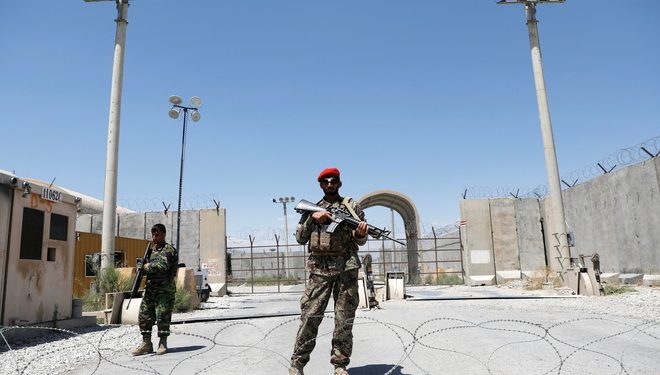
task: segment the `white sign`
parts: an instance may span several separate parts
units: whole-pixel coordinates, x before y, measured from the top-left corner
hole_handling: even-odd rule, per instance
[[[42,191],[42,193],[41,197],[44,199],[56,202],[61,202],[61,198],[62,193],[58,191],[44,187]]]
[[[472,250],[470,253],[471,263],[474,264],[485,264],[490,263],[490,250]]]

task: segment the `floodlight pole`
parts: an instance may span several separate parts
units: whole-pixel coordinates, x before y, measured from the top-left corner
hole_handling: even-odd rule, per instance
[[[285,237],[284,235],[285,243],[285,265],[284,263],[285,271],[285,275],[288,279],[289,275],[289,258],[290,256],[289,251],[289,247],[288,236],[289,238],[288,227],[287,203],[293,203],[295,198],[293,197],[281,197],[278,199],[273,198],[273,203],[281,203],[283,206],[284,221],[285,227],[284,231]]]
[[[502,0],[499,4],[521,3],[525,5],[534,77],[541,129],[543,139],[546,168],[550,193],[550,231],[555,239],[553,247],[555,251],[550,258],[555,260],[552,267],[566,284],[565,274],[572,265],[570,251],[568,243],[565,216],[555,147],[551,120],[545,84],[536,15],[536,3],[562,3],[564,0],[531,0],[527,1],[521,0],[514,1]]]
[[[118,158],[121,104],[124,57],[127,24],[128,0],[116,0],[117,11],[115,44],[112,76],[107,145],[103,209],[101,259],[101,271],[114,266],[117,192]]]
[[[187,120],[189,111],[198,111],[198,107],[190,107],[174,104],[172,108],[177,108],[183,110],[183,126],[181,146],[180,169],[179,183],[178,190],[178,204],[176,236],[176,248],[180,253],[180,238],[181,216],[181,207],[182,195],[183,179],[184,167],[185,149],[187,129]],[[198,269],[201,269],[201,253],[198,257]]]

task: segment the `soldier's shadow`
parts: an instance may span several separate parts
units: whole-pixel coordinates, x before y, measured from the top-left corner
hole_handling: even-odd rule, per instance
[[[384,364],[372,364],[359,367],[352,367],[348,368],[349,375],[368,375],[385,374],[387,373],[393,375],[410,375],[402,372],[403,367],[399,366]]]
[[[190,346],[186,346],[180,347],[182,346],[172,347],[168,348],[168,352],[171,353],[183,352],[194,351],[199,350],[205,348],[205,346],[197,345],[194,345]]]

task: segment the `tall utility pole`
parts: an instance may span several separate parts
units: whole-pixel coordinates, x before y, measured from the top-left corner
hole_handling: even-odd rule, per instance
[[[543,139],[546,168],[550,193],[550,227],[552,252],[551,257],[553,263],[552,267],[566,284],[565,274],[571,266],[571,259],[568,243],[565,216],[556,153],[543,71],[542,60],[536,15],[536,5],[546,3],[563,3],[565,0],[500,0],[497,4],[524,4],[526,13],[534,77],[541,129]]]
[[[111,90],[107,146],[103,208],[101,259],[101,271],[114,266],[114,259],[115,245],[117,189],[118,159],[121,103],[123,76],[124,55],[127,24],[128,0],[115,0],[117,9],[116,30]],[[88,2],[100,1],[102,0],[84,0]]]
[[[284,265],[286,277],[288,277],[290,272],[289,271],[289,255],[290,257],[288,239],[289,235],[288,228],[287,203],[293,203],[295,199],[292,195],[291,197],[279,197],[278,199],[272,198],[273,203],[281,203],[283,206],[284,221],[285,227],[284,231],[285,247]]]

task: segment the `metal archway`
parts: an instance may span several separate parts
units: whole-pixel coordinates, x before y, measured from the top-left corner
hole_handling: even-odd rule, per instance
[[[406,234],[406,238],[408,261],[408,268],[409,280],[419,280],[418,249],[419,223],[419,217],[418,212],[414,203],[410,198],[403,194],[395,191],[387,190],[379,190],[365,195],[358,200],[358,202],[363,210],[364,209],[375,206],[381,206],[393,209],[402,217]]]

